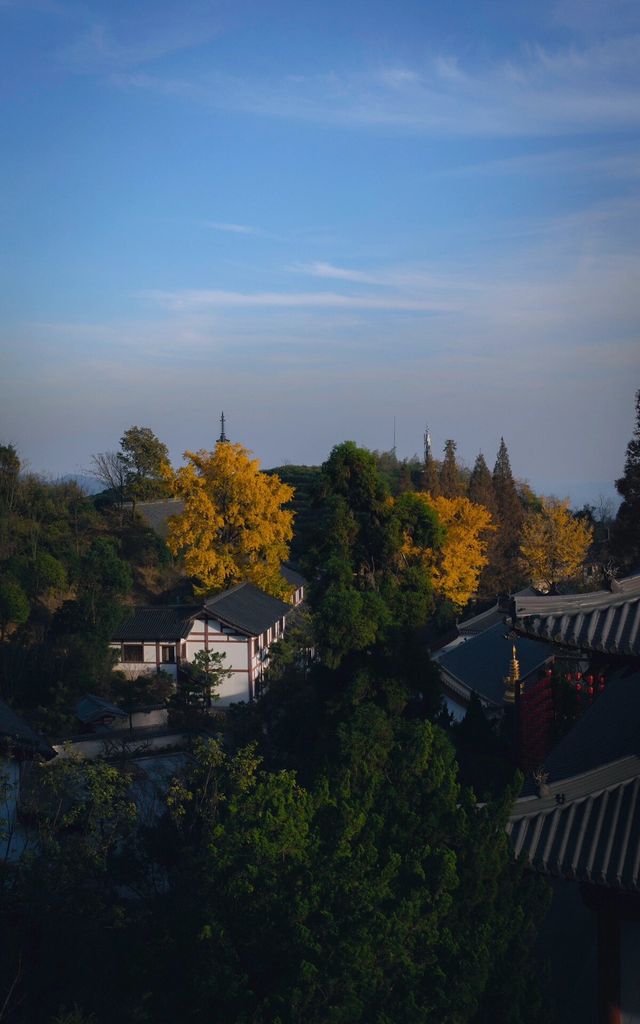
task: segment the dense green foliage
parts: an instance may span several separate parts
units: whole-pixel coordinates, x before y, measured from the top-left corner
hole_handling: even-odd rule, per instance
[[[20,474],[20,462],[11,445],[0,447],[0,696],[28,717],[33,726],[54,733],[71,728],[73,705],[80,696],[90,691],[108,697],[117,681],[113,675],[113,657],[107,642],[123,613],[123,605],[139,588],[146,598],[150,582],[161,587],[169,556],[163,541],[130,516],[124,523],[108,507],[98,512],[93,501],[73,482],[49,482],[30,474]]]
[[[104,488],[103,500],[115,503],[122,515],[125,502],[131,502],[132,517],[138,501],[162,498],[168,496],[168,488],[162,473],[163,466],[168,463],[168,447],[147,427],[132,426],[126,430],[121,438],[119,451],[108,451],[92,456],[91,473]]]
[[[444,535],[435,513],[411,492],[404,493],[394,503],[372,454],[350,442],[335,447],[323,466],[318,498],[323,512],[307,562],[309,573],[316,581],[312,590],[312,602],[316,617],[316,640],[326,663],[335,667],[349,650],[365,650],[394,631],[403,633],[424,624],[433,608],[432,584],[428,571],[419,565],[410,563],[403,555],[403,545],[408,534],[417,543],[438,547]]]
[[[275,474],[284,483],[294,488],[294,496],[284,507],[294,513],[294,533],[290,548],[291,560],[298,561],[306,554],[312,537],[318,525],[319,514],[317,504],[313,501],[320,474],[320,468],[315,466],[293,465],[285,465],[264,471],[270,475]]]
[[[476,707],[462,725],[452,730],[441,705],[438,672],[425,647],[425,629],[437,630],[449,611],[434,595],[433,565],[419,553],[443,551],[447,535],[432,505],[416,495],[424,467],[377,455],[348,442],[335,447],[319,471],[293,466],[307,493],[298,499],[312,599],[274,649],[266,690],[259,701],[229,711],[221,740],[205,739],[175,761],[175,775],[162,789],[149,782],[136,760],[119,765],[61,760],[34,769],[21,810],[34,838],[27,857],[0,870],[0,924],[4,939],[0,970],[0,1004],[8,1024],[216,1022],[220,1024],[473,1024],[542,1024],[551,1020],[541,992],[533,941],[547,899],[544,887],[514,862],[503,825],[515,790],[503,747]],[[130,710],[150,684],[115,676],[107,641],[127,599],[147,600],[151,569],[162,575],[163,547],[138,521],[96,507],[77,488],[20,477],[10,445],[0,450],[0,558],[15,589],[0,593],[5,638],[0,645],[1,694],[43,731],[66,728],[74,700],[87,691],[111,697]],[[201,657],[172,699],[181,724],[210,733],[223,727],[205,708],[227,671],[217,655]],[[448,465],[461,495],[469,477],[457,465],[452,441]],[[168,679],[156,678],[154,695],[167,697]],[[472,792],[491,801],[479,807]]]
[[[208,1022],[257,1024],[332,1021],[336,1024],[448,1021],[464,1024],[492,1018],[532,1024],[543,1020],[531,952],[531,931],[545,906],[541,889],[513,863],[503,824],[509,800],[480,809],[457,782],[453,751],[439,727],[362,697],[325,732],[317,769],[305,786],[290,769],[266,770],[253,745],[228,755],[213,740],[199,745],[190,770],[175,778],[167,794],[165,817],[132,830],[133,808],[127,796],[128,779],[106,765],[57,763],[38,772],[30,814],[41,843],[17,871],[4,874],[1,911],[15,923],[5,939],[0,975],[5,992],[13,985],[8,1021],[46,1020],[74,1005],[100,1022]],[[520,966],[517,977],[504,977],[504,958]]]

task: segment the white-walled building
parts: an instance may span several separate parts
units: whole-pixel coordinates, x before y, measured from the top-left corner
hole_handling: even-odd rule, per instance
[[[249,583],[241,583],[207,600],[200,606],[146,607],[134,608],[112,637],[110,646],[119,653],[119,668],[132,677],[163,670],[176,678],[181,664],[192,662],[195,654],[203,650],[225,654],[224,666],[230,673],[217,691],[222,706],[254,698],[268,661],[269,648],[285,631],[287,618],[295,607],[269,595]]]

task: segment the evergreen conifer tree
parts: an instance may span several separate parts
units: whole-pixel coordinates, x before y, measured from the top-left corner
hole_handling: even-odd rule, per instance
[[[447,498],[454,498],[460,496],[461,492],[460,476],[456,460],[456,441],[449,439],[445,442],[444,453],[444,459],[440,471],[440,491],[441,495]]]
[[[493,555],[491,576],[494,591],[510,591],[516,588],[521,581],[521,571],[518,560],[520,536],[523,520],[523,513],[512,474],[507,447],[502,436],[492,477],[495,498],[498,533]]]
[[[425,462],[422,475],[421,490],[429,494],[433,497],[440,496],[441,492],[439,476],[438,465],[431,456]]]
[[[623,499],[617,514],[613,532],[614,551],[625,567],[636,569],[640,561],[640,389],[635,395],[636,421],[632,437],[628,443],[623,476],[616,481],[616,488]]]
[[[477,456],[471,475],[469,485],[469,497],[472,502],[482,505],[486,508],[494,515],[496,511],[496,501],[491,473],[481,452]]]

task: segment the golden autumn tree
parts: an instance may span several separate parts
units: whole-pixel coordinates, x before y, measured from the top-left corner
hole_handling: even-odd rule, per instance
[[[246,580],[274,595],[287,598],[290,588],[280,574],[281,562],[287,558],[292,533],[293,513],[282,507],[293,498],[294,490],[275,476],[261,472],[259,460],[250,458],[251,453],[241,445],[225,441],[218,443],[213,451],[185,452],[186,465],[175,472],[165,465],[164,473],[174,496],[184,501],[184,512],[170,518],[167,544],[173,555],[183,552],[186,571],[195,581],[195,592],[202,595]]]
[[[569,510],[569,502],[553,498],[543,498],[541,512],[529,514],[523,526],[520,549],[521,561],[532,582],[542,589],[552,589],[556,584],[576,576],[584,563],[593,535],[592,528],[585,522],[572,516]]]
[[[490,512],[482,505],[476,504],[464,497],[449,498],[438,496],[429,500],[446,532],[442,548],[433,562],[432,577],[435,591],[450,601],[456,609],[461,609],[476,593],[481,570],[487,563],[488,533],[494,529]]]
[[[424,492],[416,495],[436,512],[438,522],[444,529],[444,536],[439,549],[421,548],[409,535],[405,534],[402,553],[407,563],[419,561],[430,574],[435,593],[448,600],[457,609],[462,608],[476,592],[481,570],[487,562],[488,533],[494,529],[490,514],[486,508],[463,497],[448,498],[443,496],[434,497]]]

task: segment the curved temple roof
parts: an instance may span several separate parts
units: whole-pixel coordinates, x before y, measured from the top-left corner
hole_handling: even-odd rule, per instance
[[[619,582],[613,581],[611,590],[581,594],[550,596],[522,596],[513,598],[511,611],[514,629],[522,635],[571,647],[617,655],[640,656],[640,573]]]
[[[640,890],[640,759],[633,755],[579,776],[549,785],[545,796],[520,798],[515,804],[507,826],[516,856],[523,855],[534,869],[545,874],[628,890]]]

